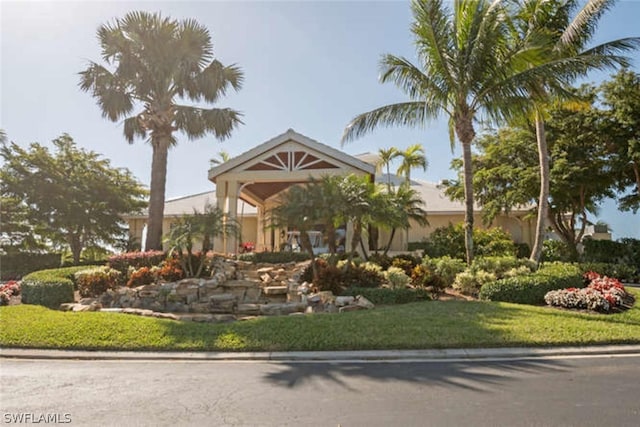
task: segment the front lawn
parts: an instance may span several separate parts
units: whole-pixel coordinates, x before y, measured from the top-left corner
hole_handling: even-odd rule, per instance
[[[640,308],[638,304],[624,312],[611,315],[583,313],[517,304],[473,301],[431,301],[377,308],[373,310],[350,313],[261,318],[227,324],[204,324],[148,318],[122,314],[91,312],[74,313],[50,310],[39,306],[21,305],[0,308],[0,347],[112,350],[247,351],[294,351],[457,348],[640,343]],[[640,297],[640,290],[630,289],[636,298]]]

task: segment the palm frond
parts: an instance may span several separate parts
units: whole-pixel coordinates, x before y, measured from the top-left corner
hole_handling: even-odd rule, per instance
[[[125,137],[128,143],[133,143],[136,137],[146,138],[147,134],[146,130],[140,125],[140,120],[138,116],[133,116],[125,119],[123,124],[124,132]]]
[[[430,119],[434,118],[439,111],[439,106],[430,106],[423,102],[414,101],[387,105],[359,115],[354,118],[347,126],[344,131],[341,141],[341,145],[358,138],[373,130],[379,126],[404,126],[415,127],[422,126]]]
[[[235,128],[242,123],[240,118],[242,114],[234,110],[226,108],[222,109],[215,108],[211,109],[205,109],[196,107],[179,105],[181,106],[175,106],[175,112],[174,125],[175,129],[184,132],[191,140],[200,138],[204,136],[208,133],[214,134],[218,139],[223,140],[229,137]]]

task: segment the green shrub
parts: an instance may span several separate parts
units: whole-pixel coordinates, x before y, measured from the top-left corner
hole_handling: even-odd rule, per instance
[[[627,250],[626,245],[615,241],[605,240],[583,239],[584,250],[582,256],[582,260],[586,262],[609,263],[616,263],[621,262],[623,258],[625,258]]]
[[[547,292],[554,290],[574,287],[581,288],[585,286],[580,270],[577,266],[566,263],[548,263],[541,266],[539,270],[534,273],[518,276],[506,278],[485,284],[481,287],[479,295],[480,299],[535,305],[544,304],[544,297]]]
[[[422,264],[433,270],[437,276],[441,278],[444,287],[452,286],[454,282],[456,275],[464,271],[467,267],[466,262],[460,259],[445,256],[437,258],[431,258],[427,257],[423,258]]]
[[[495,256],[502,257],[516,256],[516,246],[510,235],[505,231],[498,227],[485,229],[475,229],[473,235],[475,251],[475,255],[481,257]]]
[[[423,263],[414,267],[411,277],[411,284],[415,287],[424,289],[428,291],[433,299],[437,299],[447,286],[444,280],[436,273],[434,269]]]
[[[571,252],[566,243],[558,240],[544,240],[543,243],[542,255],[541,258],[542,262],[569,262],[571,259]]]
[[[22,289],[22,303],[27,304],[34,304],[56,309],[63,303],[74,301],[74,274],[79,271],[87,268],[83,266],[72,267],[44,270],[37,271],[24,276],[21,283]]]
[[[384,274],[385,278],[393,289],[397,289],[404,288],[409,284],[410,278],[405,272],[402,268],[391,266]]]
[[[391,266],[392,262],[392,258],[387,255],[385,255],[381,253],[374,253],[369,255],[369,257],[368,261],[379,265],[382,269],[382,270],[386,270]]]
[[[466,259],[464,229],[462,224],[451,225],[435,229],[428,238],[422,245],[426,255],[435,258],[445,256],[462,259]],[[516,256],[516,248],[515,244],[508,233],[500,228],[496,227],[485,230],[479,229],[474,229],[473,233],[475,256]]]
[[[494,274],[498,280],[504,277],[506,272],[522,267],[526,268],[530,272],[536,269],[536,264],[528,259],[519,258],[515,258],[511,256],[502,256],[498,257],[479,257],[473,260],[472,269],[477,270],[482,270]]]
[[[483,285],[487,283],[493,282],[496,280],[496,276],[492,273],[481,270],[468,269],[456,275],[453,285],[453,288],[464,294],[469,295],[476,296]]]
[[[316,267],[318,271],[318,281],[313,284],[317,291],[332,291],[335,295],[339,295],[347,288],[353,286],[364,288],[377,287],[381,286],[384,278],[382,274],[374,269],[356,265],[352,265],[349,269],[329,265],[324,259],[316,259]],[[312,268],[309,264],[302,274],[300,280],[310,282],[312,281]]]
[[[239,255],[240,260],[253,262],[254,263],[269,263],[274,264],[292,262],[299,262],[309,260],[309,255],[304,252],[292,252],[285,251],[281,252],[257,252]]]
[[[116,287],[120,281],[121,273],[118,271],[109,267],[102,266],[79,271],[75,273],[75,282],[81,297],[96,297],[102,294],[108,290]]]
[[[61,259],[61,255],[48,253],[44,254],[38,253],[23,253],[16,253],[0,255],[0,264],[2,267],[0,274],[0,281],[13,280],[18,279],[32,272],[60,267]]]
[[[394,289],[386,288],[369,288],[351,287],[342,293],[342,295],[349,296],[356,296],[361,295],[373,303],[378,305],[387,304],[402,304],[420,301],[429,300],[429,293],[425,290],[421,288],[411,289],[413,288]]]
[[[414,267],[420,263],[413,260],[406,259],[400,258],[393,258],[391,266],[387,270],[391,268],[397,268],[401,270],[408,276],[410,275]]]
[[[519,258],[527,258],[531,255],[531,250],[530,246],[526,243],[517,243],[515,244],[516,248],[516,257]]]

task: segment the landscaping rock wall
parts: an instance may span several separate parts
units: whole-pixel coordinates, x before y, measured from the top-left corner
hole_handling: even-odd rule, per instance
[[[261,315],[285,315],[307,313],[349,311],[374,307],[369,301],[361,297],[335,297],[331,292],[309,293],[310,286],[307,282],[300,283],[300,277],[309,262],[280,264],[257,265],[247,262],[221,258],[216,260],[211,277],[184,279],[176,282],[156,283],[133,288],[123,287],[107,291],[98,298],[85,298],[78,304],[63,304],[62,310],[85,311],[114,311],[149,316],[212,322],[228,321]]]

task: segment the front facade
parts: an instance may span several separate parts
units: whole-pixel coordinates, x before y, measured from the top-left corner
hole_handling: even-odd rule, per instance
[[[355,157],[314,140],[289,129],[285,132],[228,161],[209,170],[208,177],[215,185],[214,191],[167,201],[165,205],[164,234],[170,229],[171,224],[179,216],[192,213],[194,208],[201,212],[207,203],[218,206],[239,222],[242,242],[254,242],[256,251],[278,251],[285,242],[288,230],[270,228],[265,214],[278,202],[278,195],[292,185],[302,184],[326,175],[339,175],[352,174],[368,176],[374,181],[376,155],[368,154]],[[408,232],[396,233],[390,250],[397,251],[406,250],[408,242],[423,240],[436,228],[462,222],[464,218],[464,203],[450,201],[435,184],[412,179],[411,185],[421,196],[425,203],[429,225],[424,227],[414,224]],[[509,232],[515,241],[532,245],[535,225],[525,217],[528,212],[515,210],[509,216],[501,215],[492,224]],[[235,236],[223,236],[214,241],[215,252],[236,253],[241,242]],[[126,218],[129,223],[131,236],[142,242],[146,220],[146,214]],[[386,242],[390,235],[381,229],[378,242]],[[482,224],[480,208],[476,208],[476,224]],[[388,178],[383,175],[376,180],[386,183]],[[351,231],[347,224],[347,242]],[[392,176],[392,181],[399,178]]]

